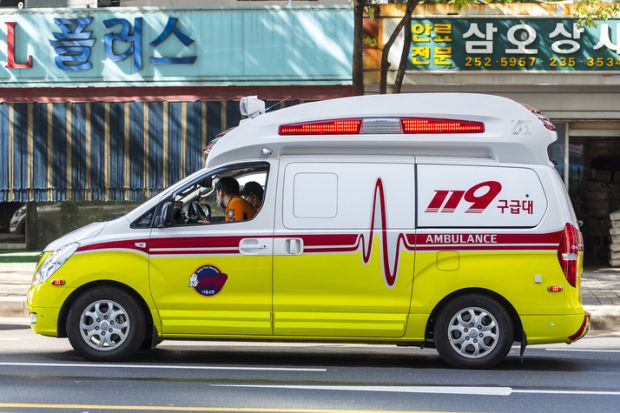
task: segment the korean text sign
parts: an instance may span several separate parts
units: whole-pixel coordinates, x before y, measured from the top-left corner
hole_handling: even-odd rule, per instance
[[[230,84],[285,83],[351,84],[352,14],[350,8],[334,6],[319,10],[270,8],[243,10],[220,8],[125,8],[117,10],[105,9],[40,9],[0,12],[0,87],[73,84],[113,86],[148,82],[152,83],[183,84],[195,82],[225,85]],[[308,33],[320,33],[314,37]]]
[[[620,20],[611,20],[597,23],[596,27],[580,27],[575,19],[532,18],[528,19],[512,18],[488,18],[484,19],[417,19],[412,21],[412,42],[410,48],[408,70],[516,71],[620,71]]]

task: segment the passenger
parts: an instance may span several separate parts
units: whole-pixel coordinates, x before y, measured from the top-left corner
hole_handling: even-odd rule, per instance
[[[258,182],[252,181],[246,183],[241,193],[241,197],[250,203],[255,209],[257,214],[259,212],[262,206],[264,190]]]
[[[217,205],[225,209],[225,222],[238,222],[252,219],[256,214],[256,210],[250,203],[239,196],[239,183],[235,178],[229,177],[223,177],[215,185]]]

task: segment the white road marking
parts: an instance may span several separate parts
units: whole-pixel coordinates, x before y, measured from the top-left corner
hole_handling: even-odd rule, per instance
[[[465,395],[492,396],[501,396],[505,397],[510,396],[515,393],[526,394],[555,394],[578,395],[607,396],[620,396],[620,391],[599,391],[577,390],[552,390],[524,389],[514,389],[510,387],[444,386],[356,386],[302,385],[263,385],[241,384],[211,384],[212,387],[262,388],[279,389],[316,390],[339,391],[380,392],[411,393],[438,394]]]
[[[610,353],[620,353],[620,349],[559,349],[547,348],[544,350],[548,351],[552,351],[571,352],[591,352]]]
[[[510,387],[472,387],[462,386],[458,387],[450,386],[349,386],[309,385],[262,385],[220,384],[212,384],[213,387],[238,387],[261,388],[297,389],[306,390],[324,390],[347,391],[376,392],[418,393],[447,394],[472,395],[497,396],[509,396],[512,390]]]
[[[255,367],[233,366],[207,366],[185,365],[146,365],[120,364],[86,363],[42,363],[20,362],[0,362],[0,366],[42,367],[77,367],[82,368],[86,367],[93,368],[111,368],[134,369],[191,370],[223,370],[246,371],[281,371],[304,372],[327,372],[326,368],[293,368],[271,367]]]
[[[513,389],[512,392],[515,393],[540,394],[561,394],[574,395],[572,394],[581,395],[599,395],[620,396],[620,391],[598,391],[576,390],[547,390],[525,389]]]

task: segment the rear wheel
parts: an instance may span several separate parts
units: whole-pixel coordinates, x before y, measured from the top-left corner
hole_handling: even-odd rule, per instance
[[[140,306],[130,294],[116,287],[106,286],[88,290],[78,297],[71,307],[67,319],[67,335],[72,346],[79,354],[92,361],[116,361],[129,358],[139,349],[145,338],[145,317]]]
[[[514,329],[512,319],[504,307],[494,299],[486,296],[474,294],[469,294],[455,298],[451,301],[440,311],[434,328],[433,335],[436,347],[443,360],[451,366],[459,368],[488,368],[496,366],[503,361],[509,351],[514,339]]]

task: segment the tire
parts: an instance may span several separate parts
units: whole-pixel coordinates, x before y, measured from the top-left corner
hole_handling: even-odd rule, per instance
[[[514,340],[514,329],[513,322],[509,314],[503,306],[495,300],[486,296],[475,294],[468,294],[453,299],[444,306],[439,313],[433,331],[433,335],[436,348],[444,362],[453,367],[460,368],[490,368],[496,366],[504,360],[510,349]],[[475,322],[477,317],[480,324]]]
[[[145,316],[141,307],[135,299],[128,293],[116,287],[104,286],[88,290],[81,294],[71,306],[67,319],[66,329],[68,338],[73,348],[82,356],[91,361],[118,361],[127,359],[137,352],[144,341],[146,332],[146,325]]]

